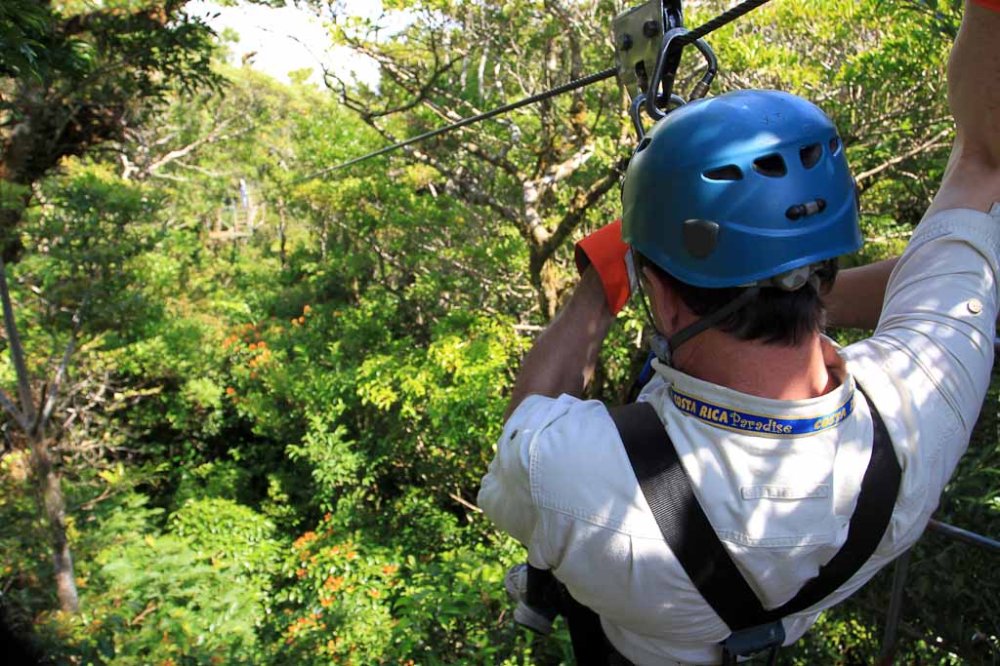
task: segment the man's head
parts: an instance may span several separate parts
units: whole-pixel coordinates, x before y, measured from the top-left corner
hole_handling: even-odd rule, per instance
[[[740,91],[686,105],[669,114],[640,142],[627,171],[623,188],[623,238],[693,313],[711,325],[741,337],[790,344],[822,327],[823,310],[818,296],[824,281],[831,283],[836,270],[830,259],[861,248],[856,189],[836,127],[817,107],[799,97],[775,91]],[[727,305],[736,301],[741,309],[726,313]],[[747,287],[755,290],[737,301]]]
[[[825,323],[825,311],[821,297],[832,285],[838,270],[838,260],[830,259],[817,268],[814,280],[793,292],[770,287],[763,289],[744,306],[721,318],[713,327],[741,340],[758,340],[769,344],[796,345],[823,331]],[[648,260],[640,259],[644,277],[644,290],[659,330],[666,335],[670,335],[699,320],[710,317],[737,300],[746,292],[747,288],[710,289],[689,285],[678,280]]]

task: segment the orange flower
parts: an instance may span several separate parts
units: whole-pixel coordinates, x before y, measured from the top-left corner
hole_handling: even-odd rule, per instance
[[[307,572],[308,571],[304,568],[298,568],[296,571],[296,576],[300,579],[304,578]]]
[[[305,318],[304,316],[300,316],[298,319],[298,322],[300,325],[305,323]]]
[[[398,569],[398,565],[386,565],[382,567],[383,574],[388,576],[394,574]]]
[[[325,609],[333,604],[333,598],[321,598],[320,603]]]
[[[248,349],[251,351],[255,351],[257,348],[257,344],[255,343],[251,343],[248,345]]]
[[[369,589],[368,592],[369,596],[373,598],[374,599],[378,599],[380,596],[380,591],[376,589]]]
[[[333,577],[335,576],[329,576],[324,583],[324,588],[333,592],[337,592],[342,588],[345,581],[342,576]]]
[[[293,542],[293,547],[296,549],[300,549],[318,537],[314,531],[307,531],[301,536]]]
[[[234,395],[236,394],[236,390],[235,388],[230,386],[226,388],[226,394],[230,396]]]
[[[308,315],[311,311],[312,309],[310,305],[306,304],[303,308],[303,313],[304,315]]]

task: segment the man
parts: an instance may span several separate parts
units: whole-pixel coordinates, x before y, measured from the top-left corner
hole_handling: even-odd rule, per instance
[[[671,439],[711,527],[765,608],[779,607],[794,596],[843,546],[873,448],[876,414],[880,414],[902,473],[890,520],[871,557],[837,590],[809,608],[782,618],[786,645],[801,637],[823,610],[845,599],[918,539],[968,442],[990,380],[1000,267],[1000,133],[1000,0],[971,0],[949,66],[949,102],[958,127],[954,150],[940,190],[902,258],[836,274],[831,258],[858,248],[856,198],[836,129],[809,103],[777,92],[741,92],[683,106],[657,125],[637,150],[625,178],[622,238],[631,244],[630,260],[614,226],[600,231],[580,244],[591,264],[565,307],[528,354],[517,379],[497,453],[480,490],[479,505],[496,524],[527,546],[530,565],[553,572],[576,601],[594,611],[614,652],[635,664],[718,663],[729,628],[698,591],[663,537],[605,404],[580,400],[617,309],[630,297],[627,263],[632,262],[657,334],[655,376],[638,398],[653,407]],[[839,350],[821,334],[824,305],[832,326],[876,327],[874,337]]]

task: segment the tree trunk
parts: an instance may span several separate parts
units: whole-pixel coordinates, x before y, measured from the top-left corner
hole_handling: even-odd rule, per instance
[[[43,434],[36,432],[29,436],[29,443],[31,454],[32,470],[36,485],[39,509],[47,521],[52,551],[52,557],[57,596],[61,610],[68,613],[77,613],[79,606],[78,593],[75,580],[73,562],[68,540],[66,526],[65,506],[60,477],[53,465],[47,441]]]
[[[51,544],[57,595],[62,611],[76,614],[79,604],[74,575],[72,558],[66,533],[65,505],[59,476],[54,466],[45,436],[46,421],[54,404],[54,398],[73,349],[71,342],[51,388],[52,394],[44,406],[35,404],[23,348],[16,324],[6,273],[6,264],[0,259],[0,299],[9,350],[17,378],[20,409],[15,408],[12,401],[3,393],[5,407],[24,432],[29,444],[33,477],[36,484],[39,509],[48,523]]]
[[[561,282],[559,272],[553,262],[548,260],[540,252],[533,249],[529,265],[530,279],[535,291],[538,296],[540,309],[549,321],[555,318],[559,305],[559,287]]]
[[[286,246],[287,240],[287,223],[285,202],[283,198],[279,198],[278,202],[279,222],[278,232],[279,238],[279,254],[281,267],[286,268],[287,256],[287,250]]]

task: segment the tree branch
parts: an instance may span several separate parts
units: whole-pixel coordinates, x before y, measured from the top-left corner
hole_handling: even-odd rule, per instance
[[[34,427],[35,432],[43,432],[51,418],[55,407],[61,385],[67,373],[69,363],[76,346],[78,332],[80,327],[82,304],[73,317],[73,329],[62,359],[52,381],[40,416],[37,423]]]
[[[0,389],[0,404],[26,433],[30,429],[30,423],[25,418],[14,402],[6,392]]]
[[[149,175],[171,162],[185,157],[204,145],[214,143],[219,140],[222,132],[233,120],[231,118],[223,121],[204,136],[179,149],[173,150],[146,166],[143,172]],[[230,137],[222,137],[222,139],[226,139]]]
[[[15,320],[6,273],[6,264],[0,256],[0,300],[2,300],[2,307],[4,322],[7,334],[11,357],[15,370],[17,378],[19,398],[21,402],[21,411],[24,421],[29,424],[34,423],[36,416],[34,401],[30,386],[30,378],[25,360],[23,345],[18,332]]]
[[[621,172],[625,169],[625,161],[621,160],[609,169],[603,177],[591,185],[589,189],[575,198],[570,208],[541,248],[540,253],[546,260],[559,248],[582,221],[589,209],[601,199],[604,195],[618,184]]]
[[[928,151],[948,145],[940,143],[941,139],[947,136],[952,132],[952,128],[947,128],[935,134],[932,138],[901,155],[899,155],[872,169],[868,170],[857,176],[858,183],[862,184],[867,180],[897,165],[922,153]],[[867,189],[865,186],[861,189]]]

